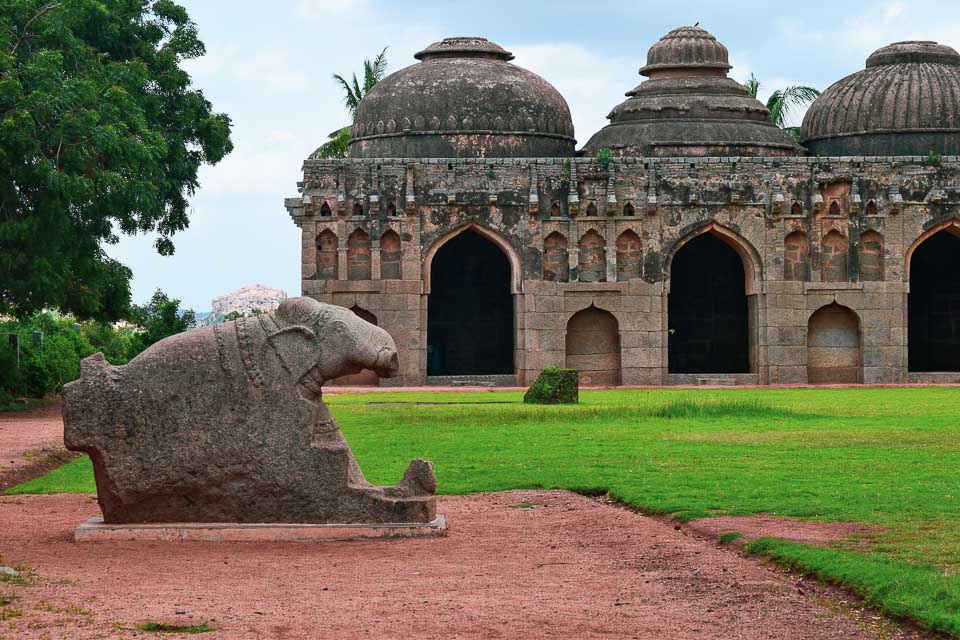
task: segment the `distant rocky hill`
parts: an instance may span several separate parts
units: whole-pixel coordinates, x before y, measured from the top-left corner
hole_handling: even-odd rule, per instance
[[[212,311],[202,320],[202,324],[213,324],[223,321],[225,317],[233,313],[241,315],[249,315],[257,311],[268,312],[277,308],[280,302],[288,297],[286,292],[261,285],[256,284],[243,287],[234,292],[217,297],[212,300]]]

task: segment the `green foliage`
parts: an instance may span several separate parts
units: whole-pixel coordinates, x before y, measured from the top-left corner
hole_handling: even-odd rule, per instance
[[[738,532],[728,532],[719,536],[718,541],[719,545],[728,545],[744,536]]]
[[[372,60],[366,58],[363,62],[363,84],[361,85],[355,72],[350,82],[338,74],[334,74],[333,78],[344,92],[344,102],[351,117],[362,99],[385,75],[387,67],[386,51],[386,47]],[[329,134],[328,141],[319,147],[312,155],[318,158],[346,158],[349,154],[350,126],[346,126]]]
[[[799,140],[800,131],[798,127],[787,127],[786,122],[796,110],[810,104],[820,95],[820,91],[811,87],[799,85],[793,85],[773,91],[765,104],[770,114],[770,122],[783,129],[792,135],[795,140]],[[757,99],[761,85],[760,81],[752,74],[743,87],[751,97]]]
[[[927,157],[926,162],[929,166],[936,167],[940,167],[942,162],[942,156],[934,151],[930,150]]]
[[[80,373],[80,360],[99,351],[103,352],[109,363],[116,365],[125,364],[148,346],[168,336],[187,330],[195,324],[193,311],[180,312],[178,300],[172,300],[159,289],[144,307],[134,306],[132,315],[137,319],[138,327],[117,327],[96,321],[79,322],[72,316],[62,316],[48,312],[34,314],[25,320],[0,322],[0,406],[12,404],[14,399],[24,396],[40,398],[51,392],[59,392],[65,384],[78,378]],[[18,333],[20,341],[20,360],[18,368],[15,351],[9,347],[7,334]]]
[[[874,553],[862,555],[829,548],[812,547],[777,539],[766,538],[754,541],[744,546],[748,553],[770,557],[783,565],[850,588],[863,597],[868,605],[881,608],[896,617],[912,619],[928,629],[960,636],[960,579],[946,577],[943,570],[894,559]]]
[[[180,333],[194,327],[196,323],[195,313],[191,310],[180,311],[180,299],[170,299],[166,293],[158,289],[147,304],[142,306],[134,305],[131,312],[131,320],[143,330],[134,337],[140,343],[137,353],[167,337]]]
[[[157,232],[157,250],[164,255],[173,253],[172,235],[188,226],[187,199],[198,186],[197,171],[203,163],[216,163],[232,150],[229,117],[213,112],[210,103],[192,85],[180,63],[204,54],[204,46],[184,9],[171,0],[6,0],[0,8],[0,312],[23,318],[44,308],[57,308],[80,317],[114,321],[125,316],[130,300],[130,269],[105,255],[103,243],[116,243],[118,233]]]
[[[574,369],[565,369],[558,367],[546,367],[525,393],[523,401],[528,404],[576,404],[578,400],[578,372]]]
[[[596,153],[596,159],[600,166],[603,171],[607,171],[612,160],[612,151],[608,148],[604,148]]]
[[[349,154],[350,126],[346,126],[329,134],[328,141],[323,144],[314,152],[313,156],[320,158],[346,158]]]
[[[485,175],[487,179],[492,180],[496,179],[497,175],[493,165],[488,165],[487,171],[486,171]]]

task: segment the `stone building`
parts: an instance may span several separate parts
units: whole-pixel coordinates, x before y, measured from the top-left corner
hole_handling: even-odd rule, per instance
[[[730,78],[727,48],[698,27],[681,27],[654,44],[640,73],[646,77],[609,115],[610,123],[577,151],[569,109],[559,92],[539,76],[509,63],[513,55],[483,38],[447,38],[416,55],[420,61],[383,79],[357,107],[348,160],[309,158],[304,162],[300,197],[286,199],[286,208],[302,232],[302,293],[346,307],[391,332],[399,348],[403,375],[385,382],[404,385],[464,380],[527,384],[547,365],[576,367],[587,385],[710,383],[737,384],[960,382],[960,54],[933,42],[900,42],[881,48],[868,58],[865,69],[833,84],[811,107],[802,125],[801,144],[769,122],[767,110]]]

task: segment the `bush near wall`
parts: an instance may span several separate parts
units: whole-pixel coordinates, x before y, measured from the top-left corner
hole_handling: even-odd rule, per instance
[[[524,397],[524,402],[530,404],[574,404],[578,402],[578,372],[574,369],[565,369],[558,367],[546,367],[535,382],[528,389]]]
[[[12,399],[29,396],[38,398],[60,391],[64,385],[80,376],[80,359],[101,351],[111,365],[123,365],[152,344],[169,336],[188,330],[196,324],[193,310],[180,311],[180,300],[171,298],[159,289],[144,306],[133,305],[128,314],[133,323],[126,326],[118,326],[90,320],[80,323],[75,317],[54,312],[39,312],[20,320],[0,320],[0,405],[9,404]],[[18,367],[16,353],[9,341],[9,334],[19,335],[20,355]]]

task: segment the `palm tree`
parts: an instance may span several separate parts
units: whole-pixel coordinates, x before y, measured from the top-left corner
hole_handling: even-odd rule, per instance
[[[820,95],[820,91],[814,88],[800,85],[792,85],[782,89],[776,89],[767,100],[766,106],[770,113],[770,119],[772,123],[790,133],[795,139],[799,140],[799,127],[786,127],[786,122],[792,114],[796,108],[802,107],[812,102]],[[751,97],[757,98],[762,83],[752,74],[743,87]]]
[[[348,81],[342,76],[338,74],[333,74],[333,79],[340,85],[344,92],[344,101],[351,118],[362,98],[385,76],[387,65],[387,60],[385,56],[386,46],[372,61],[366,58],[363,62],[363,84],[361,85],[355,72],[352,76],[352,81]],[[349,125],[333,132],[328,135],[328,141],[316,150],[312,156],[320,158],[343,158],[349,154],[350,127]]]

